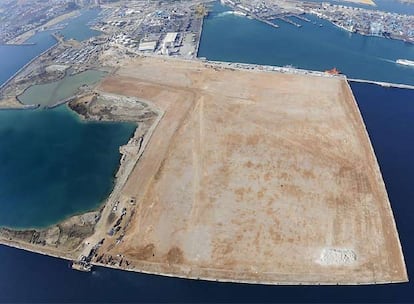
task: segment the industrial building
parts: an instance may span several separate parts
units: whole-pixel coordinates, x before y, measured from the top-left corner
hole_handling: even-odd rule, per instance
[[[154,52],[156,48],[157,44],[157,41],[147,41],[145,42],[141,42],[139,45],[139,51],[142,52]]]

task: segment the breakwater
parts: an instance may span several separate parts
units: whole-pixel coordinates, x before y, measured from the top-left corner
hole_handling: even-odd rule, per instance
[[[20,107],[14,107],[0,108],[0,113],[1,111],[16,110],[33,110],[39,108],[39,105],[24,105]]]
[[[45,109],[52,109],[64,104],[68,103],[77,99],[83,98],[84,97],[90,94],[90,93],[86,92],[88,93],[76,94],[74,95],[56,102],[57,103],[53,103],[55,104],[45,106]]]
[[[4,45],[15,46],[32,46],[37,44],[35,43],[29,43],[23,42],[25,43],[7,43]]]
[[[414,90],[414,86],[412,85],[401,84],[395,83],[385,82],[369,80],[359,79],[348,78],[348,81],[353,82],[363,83],[374,84],[384,87],[394,88],[409,89]]]

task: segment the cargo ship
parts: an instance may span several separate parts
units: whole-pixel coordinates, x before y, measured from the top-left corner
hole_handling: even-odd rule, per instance
[[[413,66],[414,68],[414,61],[403,59],[399,59],[395,62],[402,65],[410,66]]]

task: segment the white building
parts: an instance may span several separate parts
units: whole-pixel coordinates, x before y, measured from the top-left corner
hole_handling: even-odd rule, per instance
[[[154,52],[156,48],[157,42],[158,41],[149,41],[147,42],[141,42],[139,45],[139,51],[142,52]]]
[[[163,46],[167,48],[173,46],[175,41],[176,41],[178,34],[179,33],[174,32],[170,32],[169,34],[168,32],[163,41]]]

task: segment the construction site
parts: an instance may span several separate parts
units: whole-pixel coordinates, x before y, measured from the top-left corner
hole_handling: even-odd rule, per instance
[[[197,279],[268,284],[375,284],[407,281],[407,275],[398,235],[383,180],[361,116],[347,81],[343,77],[282,74],[273,72],[245,71],[213,64],[169,59],[144,57],[126,61],[115,74],[106,78],[97,89],[101,93],[131,96],[145,102],[159,113],[157,120],[144,137],[136,164],[117,193],[108,200],[92,235],[85,240],[81,255],[93,264],[134,271]]]
[[[139,126],[128,144],[120,148],[122,156],[113,191],[98,211],[76,216],[48,229],[19,231],[4,228],[0,229],[0,243],[76,261],[73,268],[88,271],[93,264],[125,270],[196,279],[267,284],[371,284],[403,282],[408,280],[404,259],[390,204],[376,158],[355,99],[345,77],[323,73],[307,74],[239,68],[219,63],[156,57],[140,57],[125,60],[88,94],[71,101],[69,106],[85,119],[135,121]]]

